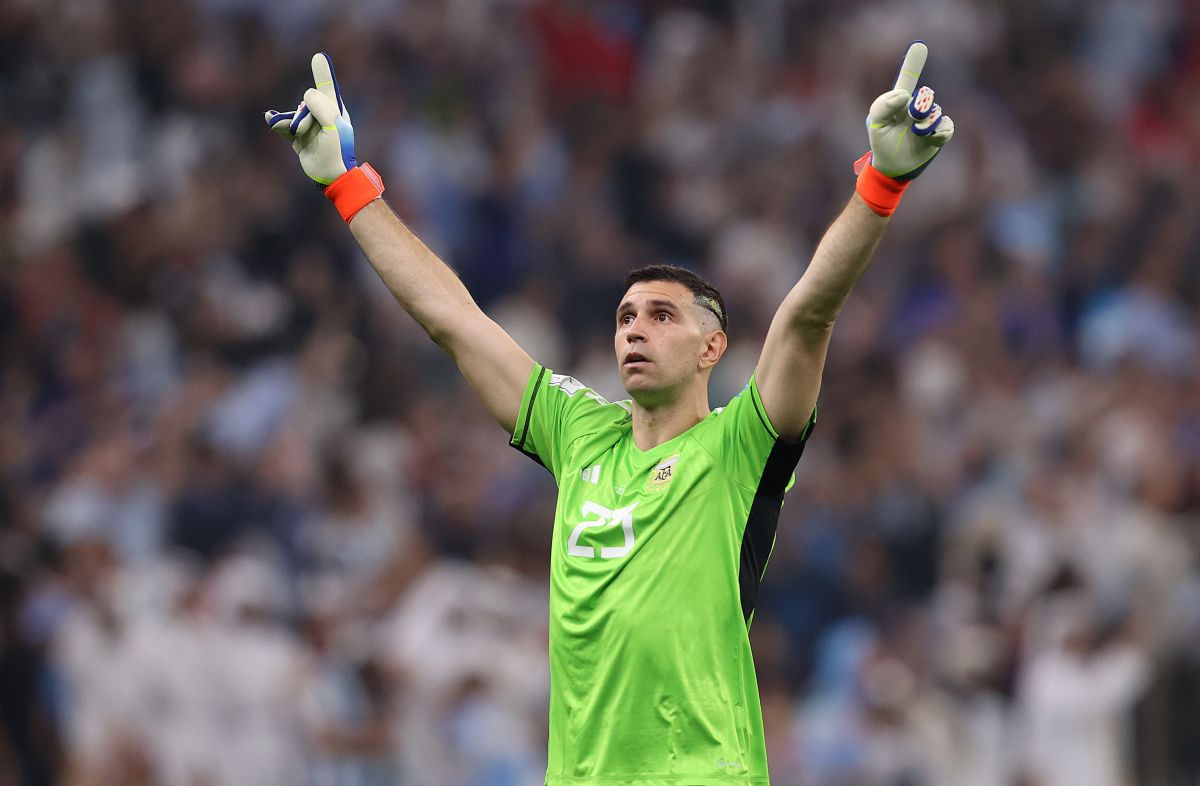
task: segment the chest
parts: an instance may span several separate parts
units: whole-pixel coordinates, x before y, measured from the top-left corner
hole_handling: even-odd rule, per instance
[[[561,476],[555,531],[556,550],[571,561],[598,562],[624,561],[646,551],[690,549],[709,535],[713,521],[722,519],[720,500],[724,479],[705,451],[696,444],[686,442],[645,453],[620,443],[590,455],[584,454]]]
[[[708,478],[713,470],[712,462],[702,448],[688,440],[652,451],[638,451],[627,437],[613,445],[578,451],[570,467],[560,480],[560,495],[607,504],[620,505],[636,503],[640,506],[683,500],[700,492],[702,483]]]

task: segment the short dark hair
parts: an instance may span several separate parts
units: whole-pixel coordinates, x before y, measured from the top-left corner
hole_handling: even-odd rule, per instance
[[[638,268],[625,275],[624,284],[626,290],[636,283],[651,281],[670,281],[682,284],[690,290],[694,296],[693,303],[710,311],[718,320],[722,330],[727,332],[727,313],[723,297],[716,287],[702,277],[692,271],[682,267],[666,264],[654,264]]]

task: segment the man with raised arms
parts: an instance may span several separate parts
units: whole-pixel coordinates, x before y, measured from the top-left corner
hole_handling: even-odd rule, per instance
[[[748,636],[758,587],[772,548],[780,506],[813,425],[822,371],[835,319],[877,245],[904,190],[952,136],[953,126],[925,87],[914,94],[928,51],[916,41],[905,56],[893,88],[872,102],[866,124],[871,151],[856,163],[857,191],[823,236],[807,269],[779,306],[747,387],[722,408],[709,409],[708,381],[728,344],[725,304],[715,287],[686,269],[658,264],[631,272],[614,318],[614,352],[629,401],[610,403],[583,383],[539,365],[478,307],[461,281],[389,210],[377,172],[355,162],[353,129],[327,54],[312,58],[314,85],[294,112],[267,112],[267,125],[291,140],[306,174],[325,189],[378,274],[403,307],[450,356],[515,447],[550,470],[558,484],[551,563],[550,632],[551,693],[547,785],[590,784],[641,786],[769,784],[760,704]]]

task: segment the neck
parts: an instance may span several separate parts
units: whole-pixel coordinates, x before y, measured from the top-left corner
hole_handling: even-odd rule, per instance
[[[677,436],[698,423],[706,417],[710,411],[708,404],[706,387],[696,387],[674,400],[651,406],[641,404],[635,399],[632,404],[632,429],[634,442],[639,450],[649,450]]]

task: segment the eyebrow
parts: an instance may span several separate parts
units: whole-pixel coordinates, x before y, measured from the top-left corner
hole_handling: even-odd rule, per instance
[[[674,311],[678,311],[678,305],[669,300],[659,299],[651,299],[645,301],[645,305],[650,307],[663,308]],[[632,301],[624,301],[618,308],[616,312],[618,315],[625,311],[633,309],[637,304]]]

